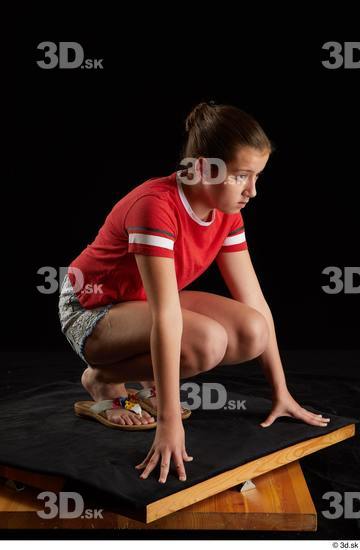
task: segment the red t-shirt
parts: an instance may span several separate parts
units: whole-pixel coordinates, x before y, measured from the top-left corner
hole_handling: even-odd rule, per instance
[[[68,270],[70,280],[81,305],[89,309],[112,303],[135,300],[146,300],[146,295],[134,255],[133,253],[174,258],[178,288],[179,292],[202,274],[214,260],[219,252],[231,252],[247,249],[242,213],[227,214],[213,208],[210,221],[203,221],[194,213],[184,193],[182,185],[176,171],[168,176],[150,179],[139,185],[116,203],[106,218],[95,239],[71,263],[69,267],[80,269],[84,280],[76,282],[73,272]]]

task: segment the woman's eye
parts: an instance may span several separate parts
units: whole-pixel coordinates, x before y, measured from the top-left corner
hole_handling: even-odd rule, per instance
[[[247,174],[244,174],[236,176],[236,179],[242,181],[244,181],[248,176]]]

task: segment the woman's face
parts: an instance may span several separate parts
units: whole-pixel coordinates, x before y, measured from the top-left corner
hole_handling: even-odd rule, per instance
[[[223,182],[212,185],[207,185],[207,193],[212,206],[226,213],[234,213],[244,208],[246,203],[256,196],[256,183],[257,179],[265,167],[270,155],[269,150],[260,151],[250,147],[240,147],[233,160],[226,165],[227,171],[227,177]]]

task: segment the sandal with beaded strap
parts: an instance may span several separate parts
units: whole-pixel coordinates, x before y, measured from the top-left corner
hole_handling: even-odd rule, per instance
[[[132,412],[141,417],[142,413],[142,409],[140,403],[134,401],[130,396],[126,397],[120,396],[120,397],[113,399],[98,401],[99,402],[91,401],[79,401],[74,404],[74,411],[77,416],[92,418],[100,422],[108,427],[124,430],[146,430],[155,428],[157,424],[156,421],[146,424],[132,424],[134,425],[121,424],[110,421],[106,416],[106,410],[123,408]]]
[[[128,392],[128,396],[131,400],[140,404],[142,408],[148,412],[155,417],[157,416],[157,410],[153,406],[149,398],[156,397],[156,388],[157,387],[153,386],[149,388],[144,388],[138,391],[129,388]],[[191,410],[181,407],[182,411],[182,420],[187,419],[191,414]]]

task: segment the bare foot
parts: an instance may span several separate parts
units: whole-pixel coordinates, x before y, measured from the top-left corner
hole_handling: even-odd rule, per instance
[[[97,369],[87,367],[84,371],[81,378],[81,382],[84,388],[90,395],[95,402],[105,400],[127,395],[127,391],[123,383],[118,384],[106,383],[100,380]],[[147,412],[142,410],[142,417],[126,409],[119,409],[110,409],[105,412],[107,419],[112,422],[124,425],[145,424],[153,423],[156,420]]]

